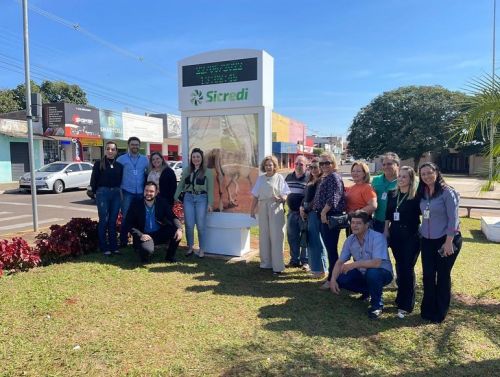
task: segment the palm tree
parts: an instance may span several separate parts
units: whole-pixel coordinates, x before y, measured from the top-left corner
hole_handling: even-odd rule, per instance
[[[484,75],[484,76],[474,80],[469,85],[469,95],[465,104],[465,114],[461,121],[461,140],[462,144],[469,144],[479,143],[483,144],[482,150],[485,157],[490,160],[488,181],[482,189],[488,191],[493,189],[495,182],[500,181],[500,77],[496,75]]]

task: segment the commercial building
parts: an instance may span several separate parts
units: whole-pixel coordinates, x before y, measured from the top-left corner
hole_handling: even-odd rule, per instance
[[[104,110],[89,106],[66,103],[43,104],[43,115],[41,119],[33,123],[35,168],[39,168],[45,164],[56,161],[94,161],[103,157],[103,146],[108,139],[116,142],[120,153],[127,151],[127,139],[131,136],[136,136],[141,139],[142,145],[141,153],[148,155],[153,151],[160,151],[166,159],[180,159],[180,116],[165,114],[156,114],[152,116],[148,116]],[[16,112],[0,114],[0,182],[8,182],[15,181],[23,174],[29,171],[28,133],[25,110]]]

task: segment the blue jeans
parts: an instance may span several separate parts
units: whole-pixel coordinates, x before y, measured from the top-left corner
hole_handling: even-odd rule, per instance
[[[184,207],[185,224],[187,243],[189,248],[194,247],[194,228],[196,224],[198,235],[199,245],[200,249],[205,250],[205,241],[206,221],[208,202],[207,194],[200,194],[196,195],[186,192],[183,203]]]
[[[141,199],[145,196],[143,193],[133,194],[125,190],[121,190],[122,195],[121,202],[122,223],[120,231],[120,245],[128,245],[128,238],[129,226],[126,221],[126,217],[131,204],[134,199]]]
[[[370,294],[370,301],[371,309],[375,310],[383,308],[383,302],[382,295],[383,287],[391,282],[393,278],[392,274],[388,270],[381,268],[368,268],[365,274],[363,274],[357,269],[353,269],[345,274],[340,274],[337,279],[338,287],[366,295]]]
[[[316,273],[322,273],[327,271],[327,258],[326,254],[325,247],[321,238],[320,233],[320,220],[315,212],[310,212],[307,219],[308,231],[307,235],[308,237],[308,251],[309,261],[311,272]]]
[[[300,231],[302,220],[298,211],[290,211],[287,217],[287,237],[290,249],[290,263],[295,264],[304,264],[308,263],[307,248],[300,248]]]
[[[120,207],[120,189],[117,187],[99,187],[96,192],[96,201],[98,212],[99,221],[98,226],[99,247],[102,252],[111,251],[117,251],[117,240],[116,223]]]
[[[333,268],[335,264],[338,259],[338,242],[340,233],[340,229],[329,229],[328,224],[322,223],[320,225],[320,231],[322,239],[327,251],[329,267],[328,268],[328,281],[331,280]],[[320,221],[320,214],[316,213],[317,218],[318,216],[318,221]]]

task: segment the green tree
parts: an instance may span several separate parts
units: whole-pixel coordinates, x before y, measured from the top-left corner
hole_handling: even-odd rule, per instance
[[[71,85],[65,82],[61,81],[43,81],[40,87],[41,92],[47,102],[51,103],[54,102],[68,102],[83,105],[87,105],[88,103],[85,92],[77,85]]]
[[[494,187],[494,183],[500,181],[500,87],[500,76],[486,75],[470,83],[470,95],[467,100],[465,108],[466,110],[465,116],[461,117],[458,123],[460,128],[459,131],[460,141],[464,146],[474,145],[479,146],[484,155],[488,160],[492,159],[493,163],[489,172],[489,178],[488,182],[482,189],[489,190]]]
[[[14,94],[12,90],[6,89],[8,90],[0,90],[0,113],[5,113],[20,110],[19,105],[16,100]]]
[[[422,155],[426,152],[439,152],[449,147],[449,139],[456,133],[457,127],[454,122],[462,113],[464,103],[467,97],[464,93],[453,92],[439,86],[408,86],[384,93],[375,98],[369,105],[361,109],[355,117],[349,130],[348,141],[348,147],[351,154],[360,158],[372,158],[389,151],[396,152],[402,159],[413,158],[416,167]]]
[[[45,80],[40,86],[32,80],[31,83],[31,92],[34,93],[36,92],[41,93],[43,103],[62,102],[67,102],[76,104],[87,105],[88,103],[85,92],[77,85],[71,84],[61,81],[49,81]],[[21,110],[25,109],[25,84],[19,84],[15,89],[8,89],[0,91],[0,113]]]
[[[26,91],[25,93],[26,88],[25,84],[19,84],[17,87],[12,90],[15,100],[18,105],[18,110],[22,110],[26,108],[26,104],[25,99]],[[33,93],[37,92],[40,93],[41,91],[40,86],[35,83],[35,82],[31,80],[30,82],[31,84],[31,92]],[[43,99],[43,93],[42,95],[42,101]]]

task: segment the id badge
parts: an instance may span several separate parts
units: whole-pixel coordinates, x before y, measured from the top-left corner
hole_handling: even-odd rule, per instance
[[[387,192],[384,192],[381,197],[381,200],[387,200]]]
[[[138,174],[137,169],[133,169],[133,175],[136,176],[137,176],[137,172]]]
[[[393,215],[393,220],[396,221],[400,221],[400,213],[398,212],[394,212]]]
[[[426,209],[425,211],[424,209],[423,215],[423,219],[429,219],[430,217],[430,210]]]

